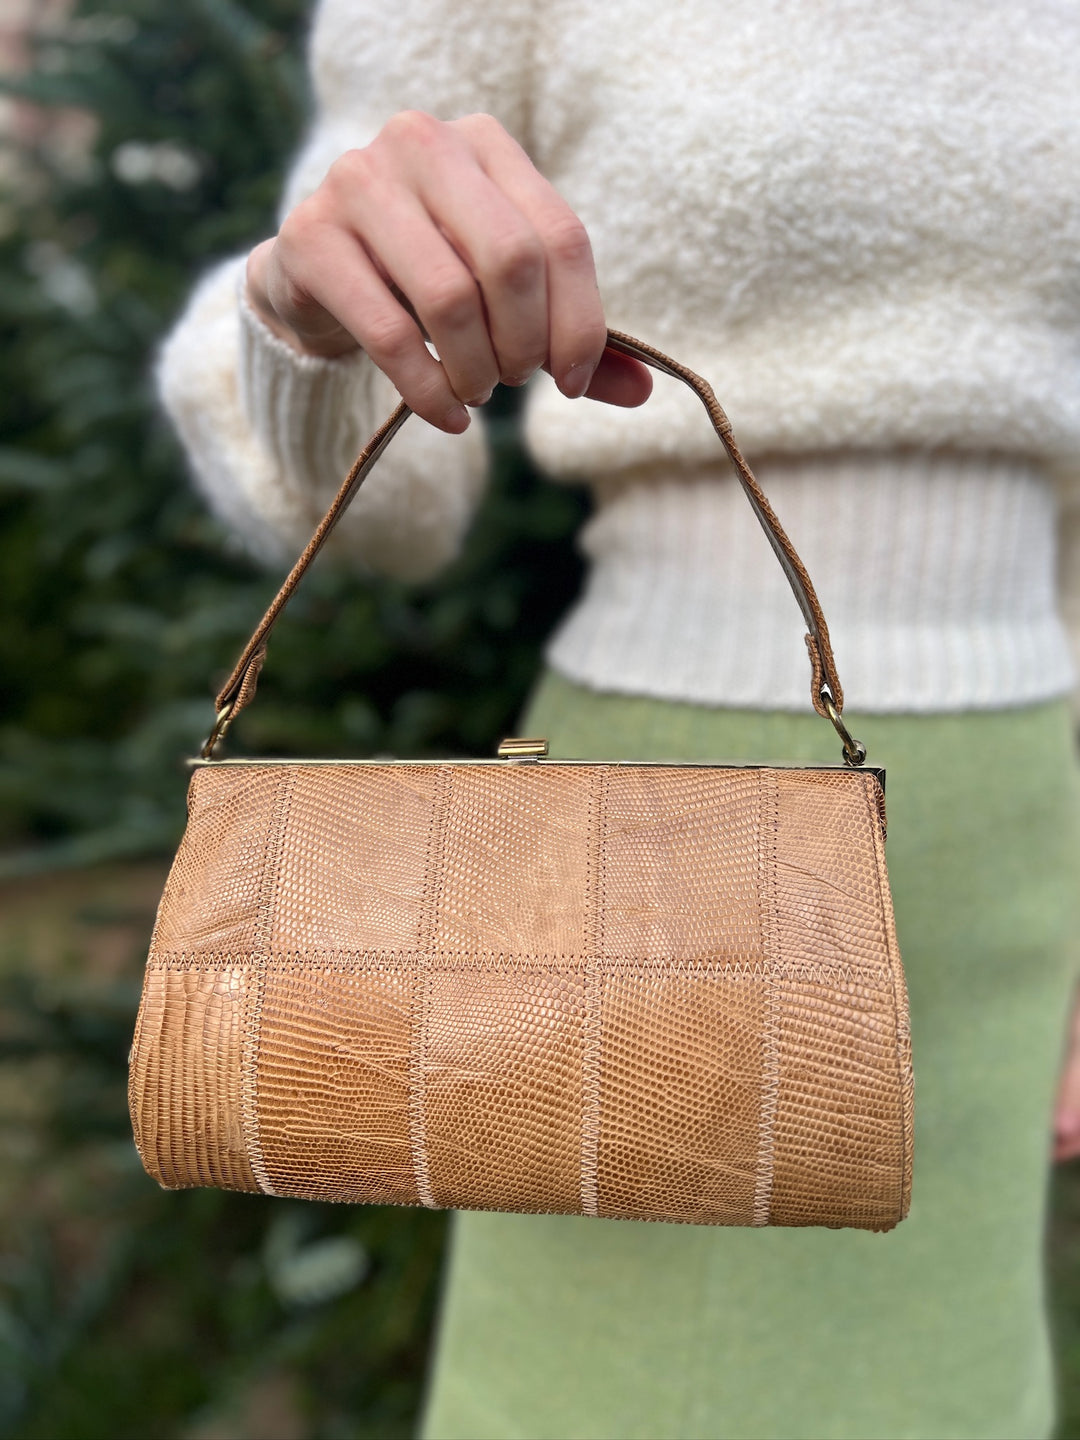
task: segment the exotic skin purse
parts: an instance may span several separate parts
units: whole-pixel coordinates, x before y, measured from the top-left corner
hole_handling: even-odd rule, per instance
[[[742,456],[709,385],[650,346],[612,332],[609,345],[687,383],[699,395],[790,583],[807,624],[814,708],[838,730],[844,765],[802,767],[546,760],[544,741],[504,741],[499,759],[445,762],[216,760],[213,753],[229,724],[252,699],[270,628],[372,465],[411,412],[402,403],[365,448],[218,696],[216,724],[191,777],[188,827],[168,879],[154,928],[130,1067],[130,1105],[137,1147],[148,1171],[165,1187],[214,1186],[310,1199],[741,1225],[827,1225],[889,1230],[908,1212],[914,1107],[907,1004],[886,872],[883,778],[841,720],[843,700],[823,616],[809,577]]]

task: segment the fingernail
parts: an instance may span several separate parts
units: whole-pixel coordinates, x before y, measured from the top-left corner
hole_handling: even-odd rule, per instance
[[[568,372],[561,387],[564,395],[568,398],[579,398],[585,393],[591,380],[593,372],[593,366],[583,363],[573,366]]]
[[[445,426],[452,433],[462,434],[469,426],[471,422],[468,412],[464,406],[459,404],[453,407],[446,415]]]

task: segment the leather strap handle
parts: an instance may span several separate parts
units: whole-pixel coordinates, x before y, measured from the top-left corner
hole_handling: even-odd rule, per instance
[[[865,746],[852,739],[842,721],[843,695],[831,647],[827,624],[809,574],[734,439],[730,422],[709,384],[699,375],[651,346],[620,332],[609,331],[607,347],[644,363],[686,384],[701,400],[751,506],[787,578],[807,626],[806,642],[811,664],[811,700],[816,713],[831,720],[843,743],[844,760],[858,766],[866,760]],[[232,672],[216,697],[217,720],[201,752],[208,759],[236,716],[248,705],[254,696],[270,632],[299,583],[379,457],[412,412],[403,400],[368,442],[348,472],[334,500],[241,653]]]

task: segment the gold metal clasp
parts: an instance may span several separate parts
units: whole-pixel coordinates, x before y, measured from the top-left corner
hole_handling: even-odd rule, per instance
[[[549,747],[546,738],[537,738],[507,737],[500,742],[497,753],[500,759],[538,760],[547,756]]]
[[[844,763],[853,768],[862,766],[867,758],[867,749],[863,743],[853,738],[847,728],[836,705],[834,697],[828,685],[822,685],[819,694],[831,722],[841,740]]]

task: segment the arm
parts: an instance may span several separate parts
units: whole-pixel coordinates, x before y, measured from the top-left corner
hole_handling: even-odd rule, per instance
[[[163,354],[162,390],[192,455],[196,475],[218,511],[265,550],[268,533],[288,549],[305,539],[356,449],[392,407],[395,387],[431,426],[412,426],[388,465],[358,499],[339,544],[375,568],[406,576],[426,575],[454,554],[480,490],[482,446],[464,406],[483,402],[498,379],[521,384],[540,364],[549,367],[565,393],[639,404],[650,388],[644,369],[603,352],[604,324],[587,237],[576,217],[532,165],[510,129],[522,130],[529,6],[501,5],[497,25],[488,5],[414,0],[383,9],[365,0],[328,0],[320,10],[312,49],[319,104],[317,125],[288,186],[282,230],[241,265],[223,267],[207,280]],[[451,122],[406,107],[420,95],[449,114],[483,102],[507,121],[476,113]],[[428,353],[425,337],[432,336],[441,360]]]
[[[251,553],[270,564],[290,564],[309,539],[357,452],[399,399],[388,379],[363,354],[328,360],[298,354],[271,333],[251,311],[242,298],[245,256],[214,269],[197,287],[182,318],[167,341],[159,361],[158,378],[162,399],[183,441],[196,484],[212,508]],[[483,487],[486,457],[479,426],[457,438],[414,423],[345,518],[333,544],[336,554],[371,570],[407,579],[423,579],[455,556]]]

